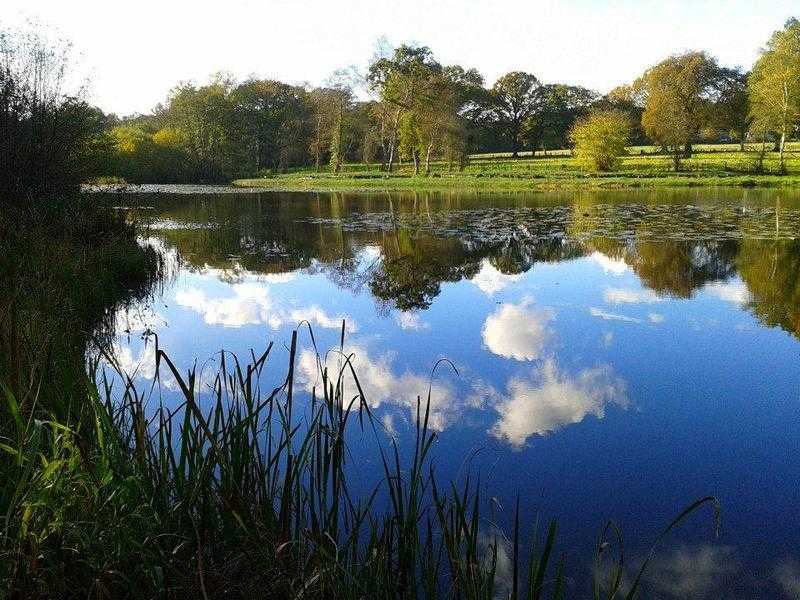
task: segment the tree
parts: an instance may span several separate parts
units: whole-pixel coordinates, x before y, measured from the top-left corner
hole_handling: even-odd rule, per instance
[[[458,161],[460,165],[465,161],[466,145],[466,130],[468,126],[469,115],[483,81],[481,76],[474,70],[466,70],[458,66],[446,66],[440,72],[432,72],[414,106],[420,144],[420,155],[424,155],[424,173],[430,175],[432,157],[447,153],[449,162]]]
[[[522,147],[522,137],[524,124],[539,108],[541,101],[540,89],[541,85],[538,79],[532,74],[515,70],[503,76],[495,82],[490,91],[492,106],[491,111],[496,125],[511,144],[512,157],[517,157],[519,151]]]
[[[140,124],[123,124],[110,129],[110,137],[113,142],[114,154],[113,164],[114,174],[119,175],[132,182],[155,182],[149,178],[153,165],[154,144],[152,135],[145,130]]]
[[[330,112],[329,145],[330,165],[333,172],[338,173],[346,155],[350,132],[348,112],[352,103],[352,92],[347,88],[331,88],[328,98],[330,102],[329,107]]]
[[[236,143],[237,139],[233,105],[230,100],[232,85],[230,81],[220,78],[210,84],[198,88],[190,84],[183,84],[174,89],[170,96],[167,108],[167,119],[169,126],[179,129],[186,135],[186,148],[196,168],[196,178],[200,181],[224,181],[246,170],[247,161],[246,157],[247,149]]]
[[[650,142],[645,135],[641,123],[641,121],[644,110],[644,99],[641,94],[637,92],[632,85],[620,85],[609,92],[595,104],[594,108],[602,110],[618,110],[624,112],[629,118],[631,129],[631,136],[630,143],[634,145],[645,145]]]
[[[751,116],[764,128],[779,135],[780,170],[785,173],[785,146],[787,138],[800,120],[800,21],[792,19],[786,23],[785,28],[774,33],[753,68],[749,81],[749,87],[751,102]]]
[[[634,87],[645,99],[645,108],[642,118],[642,124],[648,136],[672,152],[675,170],[680,169],[681,149],[684,157],[691,156],[692,144],[703,125],[709,122],[712,104],[718,100],[723,79],[723,73],[715,60],[703,52],[691,52],[670,57],[648,70],[634,83]]]
[[[275,81],[250,79],[237,86],[231,91],[229,100],[232,106],[238,143],[244,150],[249,170],[255,172],[263,168],[284,169],[292,165],[301,164],[307,155],[306,130],[310,108],[307,92],[302,88]]]
[[[97,173],[93,171],[102,161],[94,154],[98,151],[106,152],[109,145],[104,134],[105,116],[82,99],[82,89],[68,89],[67,73],[70,63],[71,46],[67,43],[49,40],[43,29],[30,28],[22,30],[0,30],[0,196],[14,203],[30,198],[46,200],[61,196],[69,188],[76,189],[80,183]]]
[[[599,110],[592,113],[576,122],[571,131],[570,138],[574,145],[575,154],[579,162],[586,168],[601,171],[609,171],[614,169],[620,164],[620,157],[625,154],[630,135],[630,122],[628,116],[620,110]]]
[[[370,65],[367,80],[371,89],[377,92],[380,98],[388,107],[390,114],[387,126],[387,170],[391,172],[399,141],[399,127],[404,114],[419,108],[420,94],[434,75],[441,72],[442,67],[434,58],[430,48],[402,45],[393,51],[392,56],[379,58]]]
[[[401,115],[398,133],[398,149],[401,155],[412,160],[414,167],[414,173],[416,176],[419,172],[420,155],[419,150],[420,146],[419,127],[417,120],[416,113],[408,111]]]
[[[720,69],[719,98],[714,107],[712,121],[716,127],[727,130],[734,133],[740,144],[740,150],[743,151],[747,133],[753,121],[750,111],[748,92],[748,74],[738,68],[728,69]]]
[[[593,104],[597,101],[598,96],[594,91],[578,86],[573,86],[562,84],[546,84],[539,89],[540,101],[538,109],[528,120],[525,127],[525,137],[534,155],[539,148],[562,148],[567,147],[569,140],[569,133],[575,121],[585,115]]]
[[[379,92],[382,104],[388,109],[376,111],[381,119],[381,126],[382,138],[389,141],[383,145],[388,171],[392,170],[393,161],[398,150],[413,162],[415,175],[419,173],[423,159],[426,174],[430,173],[431,161],[434,156],[445,154],[463,164],[466,151],[466,132],[482,89],[483,79],[475,69],[468,70],[458,66],[443,66],[436,61],[427,47],[400,46],[389,58],[379,58],[371,65],[368,80],[373,90]]]
[[[355,119],[353,89],[357,84],[360,76],[351,68],[337,70],[328,79],[325,87],[312,91],[313,117],[313,134],[310,146],[316,168],[319,170],[323,156],[327,151],[328,161],[334,173],[338,173],[348,154],[355,136],[354,118]]]

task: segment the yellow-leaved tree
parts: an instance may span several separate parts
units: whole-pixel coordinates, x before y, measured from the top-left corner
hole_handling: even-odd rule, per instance
[[[774,33],[755,65],[749,78],[750,106],[755,128],[776,134],[779,140],[780,164],[781,172],[785,172],[785,145],[787,138],[800,121],[800,21],[792,19],[786,23],[785,28]]]
[[[618,168],[621,162],[621,157],[625,155],[631,132],[631,124],[628,116],[620,110],[600,110],[592,112],[584,118],[577,121],[571,131],[570,138],[574,146],[574,153],[580,164],[587,170],[610,171]]]

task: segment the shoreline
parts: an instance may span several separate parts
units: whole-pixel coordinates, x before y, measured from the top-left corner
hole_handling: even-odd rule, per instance
[[[283,192],[331,192],[432,191],[505,192],[525,192],[600,191],[711,187],[732,188],[787,189],[800,188],[800,176],[794,175],[679,175],[662,177],[598,176],[547,178],[509,176],[477,176],[471,175],[415,177],[394,176],[369,178],[328,175],[289,174],[262,178],[238,179],[231,182],[232,187],[241,190]]]

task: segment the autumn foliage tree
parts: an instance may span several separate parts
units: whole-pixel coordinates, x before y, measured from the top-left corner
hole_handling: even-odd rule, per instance
[[[780,155],[780,170],[785,173],[785,147],[787,139],[800,122],[800,21],[792,19],[786,23],[785,28],[774,33],[753,68],[749,81],[751,115],[756,122],[756,127],[776,134],[778,138],[778,147]]]
[[[642,118],[642,126],[649,137],[669,150],[673,157],[675,171],[680,170],[680,158],[692,156],[692,144],[702,127],[710,120],[713,103],[719,96],[722,78],[721,70],[716,61],[704,52],[691,52],[670,57],[648,70],[633,85],[644,98],[645,108]]]

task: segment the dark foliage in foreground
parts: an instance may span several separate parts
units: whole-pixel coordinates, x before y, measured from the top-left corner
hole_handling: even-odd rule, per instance
[[[66,92],[69,44],[49,42],[40,31],[34,30],[12,34],[0,29],[0,204],[28,203],[33,199],[58,197],[71,189],[76,191],[79,184],[104,169],[101,165],[104,156],[110,152],[110,146],[103,132],[107,122],[101,111],[88,105],[77,93]]]

